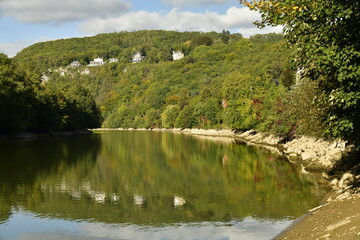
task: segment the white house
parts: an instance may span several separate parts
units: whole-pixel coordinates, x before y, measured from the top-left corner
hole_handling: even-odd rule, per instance
[[[184,53],[183,53],[180,51],[175,51],[177,52],[173,51],[172,55],[173,53],[173,61],[179,60],[183,58],[184,58]]]
[[[109,61],[109,63],[115,63],[120,61],[116,58],[110,58]]]
[[[43,83],[47,82],[50,78],[50,77],[45,75],[44,73],[41,77],[41,82]]]
[[[140,52],[136,52],[133,56],[132,63],[139,63],[143,61],[144,60],[144,56],[142,56]]]
[[[302,68],[298,68],[296,74],[295,81],[295,85],[297,85],[301,84],[303,77],[304,69]]]
[[[101,66],[106,64],[102,58],[95,58],[94,61],[90,61],[90,64],[87,66]]]

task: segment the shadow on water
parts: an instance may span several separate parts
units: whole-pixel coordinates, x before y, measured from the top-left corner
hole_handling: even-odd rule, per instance
[[[56,172],[60,173],[62,168],[76,164],[80,160],[84,158],[90,162],[95,162],[99,151],[101,142],[99,136],[74,136],[70,137],[53,137],[25,140],[0,141],[0,150],[1,154],[0,163],[0,222],[6,220],[11,214],[11,209],[18,203],[23,203],[27,201],[36,190],[39,179],[52,175]]]
[[[2,184],[0,197],[1,215],[0,221],[8,218],[14,206],[23,208],[47,217],[74,220],[83,220],[110,223],[133,223],[141,225],[156,225],[196,222],[224,222],[251,217],[262,219],[274,219],[295,218],[302,215],[307,210],[317,205],[324,191],[312,180],[299,174],[300,170],[276,154],[229,141],[215,141],[211,139],[188,136],[179,134],[156,132],[132,132],[104,132],[97,135],[18,142],[0,142],[0,148],[3,154],[0,180]]]

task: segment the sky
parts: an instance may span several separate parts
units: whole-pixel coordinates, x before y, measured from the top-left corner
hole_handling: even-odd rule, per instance
[[[76,37],[92,36],[102,33],[143,30],[155,30],[198,31],[208,32],[213,31],[220,32],[225,29],[233,33],[240,33],[247,37],[260,33],[281,32],[281,27],[259,29],[252,23],[261,18],[259,13],[250,11],[239,4],[239,0],[0,0],[0,52],[4,53],[11,57],[15,56],[17,52],[26,47],[37,42]]]

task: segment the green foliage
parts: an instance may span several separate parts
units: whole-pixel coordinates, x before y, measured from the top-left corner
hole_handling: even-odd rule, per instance
[[[17,66],[5,55],[1,54],[0,57],[0,133],[7,133],[31,130],[36,131],[79,129],[98,127],[101,122],[101,117],[94,100],[84,88],[74,85],[65,89],[52,89],[41,84],[40,75],[33,71],[26,68],[21,68]]]
[[[126,106],[122,105],[118,108],[118,109],[110,114],[104,123],[104,127],[113,128],[119,127],[119,126],[128,128],[131,127],[132,127],[131,120],[131,112]]]
[[[149,128],[154,128],[159,127],[161,126],[160,117],[161,111],[159,110],[153,109],[155,108],[151,108],[147,110],[145,115],[144,118],[144,127]]]
[[[325,96],[324,100],[328,111],[323,113],[328,127],[326,131],[331,137],[340,137],[360,147],[360,82],[360,31],[359,27],[360,17],[360,6],[358,0],[341,1],[337,0],[319,0],[289,1],[272,0],[268,1],[240,1],[253,9],[258,10],[262,13],[263,21],[257,24],[261,26],[268,25],[284,25],[285,38],[291,47],[295,49],[294,56],[294,61],[297,67],[304,70],[302,75],[316,82],[321,96]]]
[[[180,110],[180,106],[178,105],[167,105],[165,109],[161,115],[162,125],[163,127],[168,128],[173,128],[174,126],[175,121],[178,115]]]
[[[179,113],[176,119],[175,123],[175,127],[178,128],[194,128],[197,124],[195,117],[193,114],[194,112],[194,108],[188,105],[186,105]]]
[[[324,103],[325,96],[323,96],[316,82],[309,81],[305,79],[301,84],[293,87],[293,88],[285,97],[283,101],[282,111],[280,113],[274,130],[281,134],[287,134],[295,132],[298,134],[305,134],[315,136],[325,137],[326,124],[324,117],[327,110],[327,106]]]
[[[66,106],[63,110],[63,115],[67,117],[64,122],[65,129],[74,129],[95,128],[101,125],[101,119],[100,112],[97,107],[95,102],[86,89],[79,85],[73,85],[63,89],[62,88],[66,102]]]
[[[97,57],[101,57],[106,59],[114,57],[119,59],[121,63],[129,63],[135,51],[139,51],[146,57],[146,61],[153,63],[162,62],[172,60],[171,54],[173,50],[183,50],[186,54],[191,50],[189,45],[186,42],[193,39],[196,45],[212,45],[213,39],[218,39],[222,34],[213,32],[209,33],[191,32],[186,32],[182,33],[171,31],[153,30],[155,31],[147,31],[125,32],[105,34],[100,34],[94,37],[78,38],[64,39],[52,41],[37,43],[20,51],[14,59],[22,64],[30,64],[37,69],[45,72],[49,67],[51,68],[69,65],[74,60],[80,61],[84,66]]]
[[[220,121],[218,118],[218,113],[220,110],[220,105],[218,100],[214,98],[208,98],[204,99],[201,101],[197,101],[197,102],[194,107],[193,115],[196,120],[197,124],[198,127],[203,128],[208,128],[212,127],[217,126]]]
[[[3,54],[0,54],[0,125],[0,132],[15,131],[20,131],[29,128],[34,117],[31,106],[36,100],[34,85],[31,81],[27,81],[25,72],[19,71],[7,56]]]
[[[192,41],[192,46],[195,47],[202,46],[200,45],[211,46],[213,44],[213,40],[210,37],[206,36],[199,36],[195,38]]]
[[[283,43],[282,36],[277,34],[261,35],[247,39],[238,34],[231,34],[226,31],[222,33],[173,32],[161,31],[139,31],[141,32],[102,34],[91,38],[58,40],[30,47],[17,55],[15,59],[22,64],[33,60],[29,56],[44,59],[47,53],[39,52],[39,46],[54,54],[54,62],[59,62],[62,57],[60,52],[66,52],[69,46],[74,45],[73,49],[84,49],[84,51],[73,51],[74,57],[88,54],[94,46],[118,55],[120,62],[92,68],[83,66],[75,69],[68,68],[62,73],[57,68],[44,72],[50,79],[46,82],[45,86],[67,92],[72,96],[65,96],[71,101],[63,101],[62,115],[67,116],[66,112],[72,112],[72,106],[78,106],[83,110],[94,109],[89,105],[79,105],[76,97],[82,96],[81,91],[69,91],[70,88],[82,86],[94,98],[101,111],[104,121],[102,126],[112,128],[127,127],[142,128],[165,127],[192,128],[196,127],[207,128],[217,128],[226,127],[240,129],[257,128],[273,124],[269,119],[266,123],[265,112],[276,105],[277,99],[282,97],[287,90],[283,86],[289,87],[293,82],[295,70],[291,68],[287,58],[291,52],[287,50],[283,51],[279,48]],[[71,122],[80,122],[87,118],[82,114],[71,117],[62,118],[62,125],[72,128],[77,127]],[[146,56],[146,61],[136,64],[130,63],[131,55],[135,51],[143,51]],[[185,58],[178,61],[170,61],[172,50],[182,50],[185,54]],[[87,69],[90,74],[82,74]],[[112,45],[121,42],[119,47]],[[44,65],[46,69],[52,66]],[[281,82],[277,86],[274,82]],[[224,101],[228,106],[224,107]],[[98,116],[94,110],[94,116]]]

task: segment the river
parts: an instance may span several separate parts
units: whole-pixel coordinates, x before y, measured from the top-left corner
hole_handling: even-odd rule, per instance
[[[229,138],[199,137],[167,132],[135,131],[100,131],[93,135],[86,136],[51,137],[28,140],[0,141],[0,240],[71,239],[79,240],[150,239],[168,240],[172,239],[223,240],[254,240],[271,239],[308,210],[318,205],[326,190],[317,184],[316,178],[301,173],[301,169],[280,156],[265,150],[239,143]]]

